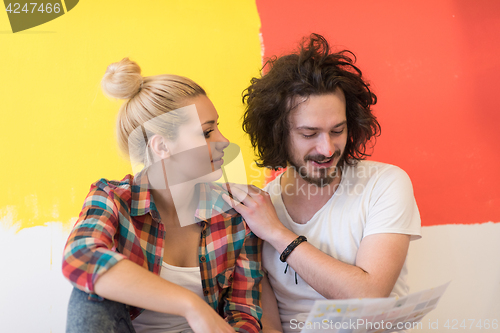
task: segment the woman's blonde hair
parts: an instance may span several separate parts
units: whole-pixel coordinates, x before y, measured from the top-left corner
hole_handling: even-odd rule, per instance
[[[137,63],[125,58],[119,62],[109,65],[101,82],[103,92],[110,97],[127,100],[121,107],[117,119],[117,138],[120,149],[128,155],[133,163],[140,163],[148,167],[153,161],[148,146],[148,138],[155,134],[159,134],[168,139],[173,140],[177,137],[178,126],[184,121],[182,114],[171,112],[186,105],[187,99],[202,95],[206,96],[205,90],[193,81],[185,77],[174,75],[161,75],[145,77],[141,76],[141,69]],[[170,112],[169,117],[162,116]]]

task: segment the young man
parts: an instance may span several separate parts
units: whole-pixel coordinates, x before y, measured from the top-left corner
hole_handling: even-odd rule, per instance
[[[273,327],[288,332],[300,332],[298,323],[305,320],[315,300],[399,296],[408,294],[406,258],[410,240],[420,238],[420,216],[415,202],[411,181],[405,172],[396,166],[364,160],[368,143],[380,134],[380,126],[370,108],[377,100],[354,63],[354,55],[348,51],[332,53],[326,40],[321,36],[314,34],[304,41],[298,52],[269,61],[269,72],[261,78],[254,78],[244,97],[247,103],[243,126],[260,158],[259,165],[274,169],[288,167],[284,173],[266,186],[265,192],[254,187],[245,188],[233,186],[233,195],[243,203],[234,207],[242,214],[255,234],[264,240],[263,263],[276,298],[281,324],[272,318],[273,299],[264,296],[263,303],[265,328]]]

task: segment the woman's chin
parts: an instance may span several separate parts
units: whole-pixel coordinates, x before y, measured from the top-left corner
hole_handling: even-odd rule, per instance
[[[219,169],[216,169],[210,173],[199,178],[199,181],[202,182],[214,182],[220,180],[223,175],[222,169],[221,168],[217,168]]]

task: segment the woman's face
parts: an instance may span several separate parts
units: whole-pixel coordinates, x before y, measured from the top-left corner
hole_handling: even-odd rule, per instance
[[[214,106],[208,97],[201,95],[191,99],[188,103],[192,102],[195,104],[203,133],[205,139],[208,147],[209,155],[213,171],[220,169],[223,163],[223,150],[228,146],[229,142],[221,133],[218,127],[218,114]]]
[[[197,179],[201,177],[200,181],[213,181],[219,179],[222,175],[221,167],[224,162],[222,158],[224,154],[223,150],[228,146],[229,142],[222,134],[218,127],[218,114],[214,106],[208,97],[201,95],[193,98],[189,98],[186,102],[187,106],[178,110],[188,116],[188,121],[178,127],[178,134],[175,140],[167,142],[168,149],[170,153],[169,157],[165,162],[169,165],[167,174],[168,180],[170,185],[181,183],[190,180]],[[172,177],[173,173],[177,177]]]

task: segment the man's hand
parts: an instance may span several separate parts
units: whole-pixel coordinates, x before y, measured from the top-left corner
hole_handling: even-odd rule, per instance
[[[291,232],[281,223],[268,193],[252,185],[245,185],[229,183],[232,194],[236,200],[232,199],[228,195],[224,194],[222,196],[225,201],[239,213],[241,214],[252,231],[256,236],[268,242],[272,243],[271,237],[275,236],[281,233]],[[291,236],[291,241],[296,237]]]
[[[338,299],[364,297],[388,297],[399,275],[405,259],[410,239],[409,235],[399,234],[375,234],[367,237],[361,242],[355,265],[346,264],[322,252],[307,242],[302,243],[288,258],[287,262],[309,285],[326,298],[333,299]],[[280,253],[298,236],[285,227],[279,220],[268,193],[253,186],[230,184],[231,191],[236,200],[231,199],[228,195],[223,195],[224,200],[238,211],[245,219],[250,228],[256,235],[269,243]]]

